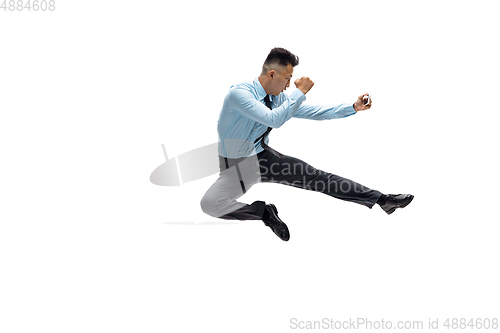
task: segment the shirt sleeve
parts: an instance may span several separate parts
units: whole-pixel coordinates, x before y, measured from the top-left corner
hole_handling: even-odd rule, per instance
[[[291,95],[286,97],[286,98],[280,106],[271,110],[268,107],[258,100],[255,97],[251,92],[242,88],[235,88],[230,91],[229,100],[231,108],[237,112],[255,121],[272,128],[278,128],[288,120],[298,111],[301,104],[306,98],[304,94],[300,90],[296,89]]]
[[[356,113],[354,109],[352,104],[343,103],[339,105],[325,105],[315,106],[306,104],[302,104],[298,109],[298,111],[292,117],[299,118],[309,119],[316,120],[325,120],[342,118],[350,116]]]

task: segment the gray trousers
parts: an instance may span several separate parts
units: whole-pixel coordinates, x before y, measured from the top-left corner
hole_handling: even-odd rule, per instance
[[[232,159],[219,157],[219,164],[220,172],[219,177],[216,181],[208,190],[201,201],[201,208],[207,214],[214,217],[231,220],[262,220],[266,204],[262,201],[255,201],[250,205],[236,201],[254,185],[260,182],[266,182],[277,183],[323,193],[342,200],[353,202],[372,208],[382,194],[378,191],[370,189],[351,180],[317,169],[297,158],[285,155],[281,159],[265,150],[258,154],[246,158]]]

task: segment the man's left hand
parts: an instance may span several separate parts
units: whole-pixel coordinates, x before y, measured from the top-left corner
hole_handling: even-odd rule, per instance
[[[353,106],[356,112],[370,109],[372,104],[372,99],[371,99],[369,104],[367,105],[364,104],[364,96],[370,95],[367,93],[364,94],[359,96],[357,100],[354,104]]]

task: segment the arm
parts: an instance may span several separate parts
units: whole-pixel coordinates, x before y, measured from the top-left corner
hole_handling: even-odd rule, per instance
[[[325,120],[341,118],[347,117],[352,115],[356,113],[353,105],[345,104],[346,103],[335,106],[336,105],[328,105],[316,106],[305,104],[301,105],[297,112],[292,117],[299,118],[309,119],[316,120]]]
[[[249,91],[240,88],[236,88],[230,91],[229,102],[232,109],[255,121],[263,124],[269,127],[276,128],[280,127],[296,113],[302,103],[306,98],[304,94],[297,88],[279,107],[271,110],[266,106],[255,98]]]
[[[364,104],[364,97],[369,94],[367,93],[359,96],[355,103],[351,105],[344,103],[336,106],[332,105],[317,106],[313,106],[305,104],[301,105],[298,111],[294,115],[293,117],[300,118],[318,120],[322,120],[335,119],[347,117],[352,115],[359,111],[367,110],[371,108],[372,101],[367,105]]]

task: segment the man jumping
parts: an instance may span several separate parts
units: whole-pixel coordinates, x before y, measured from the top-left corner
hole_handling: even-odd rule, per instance
[[[232,85],[225,98],[218,122],[219,146],[218,144],[220,176],[201,199],[202,210],[208,215],[224,219],[243,220],[262,220],[281,240],[288,241],[290,236],[287,226],[278,216],[278,211],[275,205],[260,201],[256,201],[249,205],[236,200],[258,182],[267,182],[278,183],[323,193],[336,198],[360,204],[371,208],[377,203],[387,214],[391,214],[398,208],[404,208],[414,199],[412,194],[384,194],[348,179],[317,169],[297,158],[282,154],[268,146],[270,130],[281,126],[292,117],[319,120],[324,120],[348,117],[360,111],[370,109],[372,101],[365,104],[367,94],[360,95],[354,104],[312,106],[304,103],[306,94],[315,84],[307,77],[302,77],[294,82],[297,88],[289,96],[283,92],[290,86],[294,67],[299,64],[299,58],[284,48],[273,48],[265,61],[260,76],[251,82]]]

